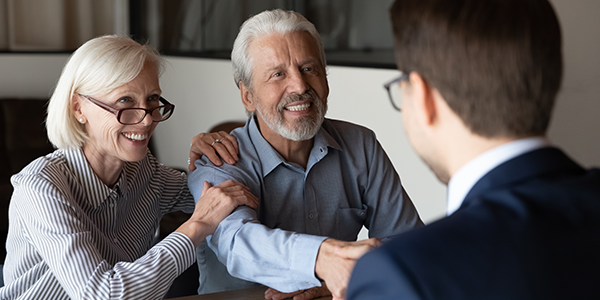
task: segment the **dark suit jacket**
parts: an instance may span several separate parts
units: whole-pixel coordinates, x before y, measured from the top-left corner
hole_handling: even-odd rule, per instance
[[[460,209],[450,216],[424,227],[406,233],[365,256],[358,261],[349,284],[348,299],[462,299],[600,299],[600,169],[585,170],[556,148],[543,148],[521,155],[498,166],[478,181],[467,195]]]

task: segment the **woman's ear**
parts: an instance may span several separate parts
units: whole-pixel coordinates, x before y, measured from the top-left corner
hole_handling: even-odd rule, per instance
[[[248,111],[255,112],[256,108],[254,102],[254,96],[252,92],[249,88],[244,85],[244,83],[240,81],[239,85],[240,89],[241,97],[243,104]]]
[[[81,124],[85,124],[86,120],[86,119],[82,111],[81,104],[81,100],[79,96],[80,95],[74,94],[73,95],[71,99],[71,108],[73,113],[75,117]]]

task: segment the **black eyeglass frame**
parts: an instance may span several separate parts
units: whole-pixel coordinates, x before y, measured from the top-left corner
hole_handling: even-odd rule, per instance
[[[173,114],[175,106],[162,97],[159,98],[159,101],[165,105],[158,106],[154,108],[149,109],[141,108],[133,108],[115,109],[97,100],[90,96],[79,94],[80,96],[84,97],[94,104],[115,115],[119,123],[125,125],[133,125],[141,123],[148,114],[152,115],[153,111],[158,109],[165,108],[169,114],[168,113],[167,117],[160,120],[153,120],[153,122],[161,122],[166,120],[170,118]],[[132,123],[125,123],[121,121],[121,116],[123,112],[129,110],[143,110],[144,114],[138,122]]]
[[[398,83],[402,81],[408,81],[409,79],[409,72],[403,72],[401,71],[399,76],[384,84],[383,86],[386,90],[388,94],[389,99],[391,103],[394,108],[395,109],[400,112],[402,111],[400,107],[399,107],[395,104],[390,90],[392,85]]]

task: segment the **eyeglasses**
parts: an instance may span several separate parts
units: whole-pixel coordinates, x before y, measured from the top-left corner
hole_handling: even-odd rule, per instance
[[[398,83],[402,81],[409,81],[409,72],[401,72],[400,76],[386,83],[382,86],[387,90],[390,101],[392,105],[397,111],[401,111],[401,102],[402,98],[400,88]]]
[[[173,113],[175,106],[162,97],[159,100],[163,105],[151,109],[137,108],[126,108],[117,110],[89,96],[79,94],[98,106],[111,113],[116,115],[118,122],[124,125],[134,125],[140,123],[149,114],[152,118],[153,122],[159,122],[167,120]]]

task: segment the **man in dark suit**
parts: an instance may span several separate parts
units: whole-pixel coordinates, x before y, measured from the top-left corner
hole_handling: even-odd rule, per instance
[[[406,132],[415,150],[442,182],[448,184],[448,217],[402,235],[360,259],[355,267],[348,288],[348,299],[600,299],[600,169],[586,170],[551,145],[545,136],[562,75],[561,33],[557,18],[548,0],[397,0],[391,9],[395,39],[397,67],[404,74],[396,80],[402,94],[402,113]]]

